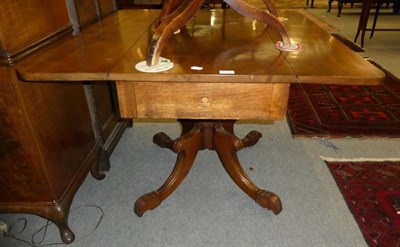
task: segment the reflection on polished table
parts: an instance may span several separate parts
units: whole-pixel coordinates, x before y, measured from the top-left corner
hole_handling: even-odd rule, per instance
[[[116,80],[121,116],[125,118],[168,119],[178,119],[182,126],[181,136],[174,141],[162,132],[155,135],[153,141],[159,146],[170,149],[177,153],[175,168],[160,188],[141,197],[136,201],[134,209],[138,216],[151,209],[155,208],[176,189],[188,173],[199,150],[206,149],[215,150],[228,174],[241,189],[261,206],[270,209],[277,215],[283,208],[278,196],[271,192],[258,188],[250,179],[240,165],[237,154],[240,149],[254,145],[262,134],[252,130],[243,140],[234,135],[234,124],[236,120],[278,120],[284,118],[291,83],[355,84],[372,85],[381,83],[384,73],[352,51],[310,20],[300,10],[281,10],[278,15],[288,18],[284,23],[291,40],[304,46],[302,51],[286,52],[275,49],[274,44],[282,37],[275,29],[230,10],[200,11],[181,28],[179,33],[173,34],[165,43],[161,55],[174,63],[174,67],[168,71],[156,73],[143,73],[135,69],[136,63],[147,60],[147,52],[159,11],[125,10],[104,19],[100,24],[89,27],[77,37],[70,37],[46,48],[39,54],[28,58],[18,65],[19,78],[26,81],[71,81]],[[230,70],[235,74],[219,74],[219,70]],[[202,70],[191,70],[192,66],[202,67]]]

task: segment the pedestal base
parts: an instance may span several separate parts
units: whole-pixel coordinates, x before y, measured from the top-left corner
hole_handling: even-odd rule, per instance
[[[243,169],[237,157],[237,151],[243,148],[255,145],[262,136],[258,131],[252,131],[247,134],[245,138],[241,139],[235,136],[233,129],[234,121],[227,120],[223,121],[179,120],[182,126],[182,132],[180,137],[175,140],[172,139],[162,132],[155,135],[152,141],[161,147],[170,149],[178,154],[176,163],[173,171],[161,187],[157,190],[144,195],[138,198],[134,206],[134,212],[140,217],[148,210],[155,209],[165,199],[179,186],[190,170],[197,154],[199,150],[207,149],[216,151],[225,169],[235,183],[249,196],[256,201],[259,205],[272,211],[276,215],[280,213],[282,209],[282,205],[279,197],[274,193],[258,188],[250,179]]]

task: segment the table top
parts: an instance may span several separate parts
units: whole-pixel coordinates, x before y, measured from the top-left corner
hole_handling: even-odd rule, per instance
[[[304,50],[293,52],[287,52],[276,49],[274,45],[280,37],[276,31],[252,19],[244,17],[231,9],[214,11],[201,10],[178,33],[171,36],[163,50],[161,56],[169,59],[174,63],[174,67],[166,72],[148,73],[137,71],[134,66],[139,62],[146,60],[148,44],[159,12],[155,10],[124,10],[112,15],[82,31],[80,35],[62,39],[21,61],[17,66],[18,75],[22,80],[33,81],[77,81],[104,80],[200,82],[303,83],[358,84],[370,85],[382,83],[384,73],[344,45],[297,10],[280,10],[279,15],[287,18],[284,24],[293,43],[300,43]],[[235,75],[220,75],[219,70],[233,70]],[[192,66],[203,67],[201,71],[191,70]]]

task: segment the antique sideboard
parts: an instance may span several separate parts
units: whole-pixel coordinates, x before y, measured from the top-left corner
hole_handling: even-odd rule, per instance
[[[54,0],[48,1],[26,0],[1,0],[0,5],[0,189],[0,213],[25,213],[39,215],[52,221],[58,226],[63,242],[68,243],[74,241],[74,235],[68,225],[68,214],[75,193],[89,172],[98,179],[105,177],[103,171],[109,168],[108,159],[123,132],[129,123],[121,120],[118,111],[118,104],[115,97],[115,86],[112,82],[99,84],[95,81],[76,83],[22,83],[17,76],[15,66],[28,56],[34,56],[40,53],[43,47],[50,46],[57,41],[78,32],[116,10],[116,3],[112,0]]]

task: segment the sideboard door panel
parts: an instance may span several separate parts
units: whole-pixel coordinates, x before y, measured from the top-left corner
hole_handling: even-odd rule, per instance
[[[36,201],[48,201],[51,199],[47,191],[47,187],[44,173],[40,168],[38,160],[35,158],[38,150],[35,147],[33,138],[29,134],[29,126],[23,115],[22,111],[18,104],[18,100],[16,96],[16,92],[7,76],[7,69],[4,67],[0,67],[0,138],[1,142],[0,149],[0,189],[0,205],[8,203]]]
[[[43,1],[33,0],[0,0],[0,34],[2,46],[0,49],[12,52],[20,50],[47,35],[69,24],[69,19],[65,4],[65,0],[57,0],[45,1],[46,3],[44,7]]]
[[[89,112],[86,106],[86,100],[82,84],[64,83],[34,83],[18,82],[18,88],[21,93],[30,123],[34,129],[43,160],[46,165],[51,189],[57,199],[61,195],[80,168],[83,161],[94,145],[94,137]]]

